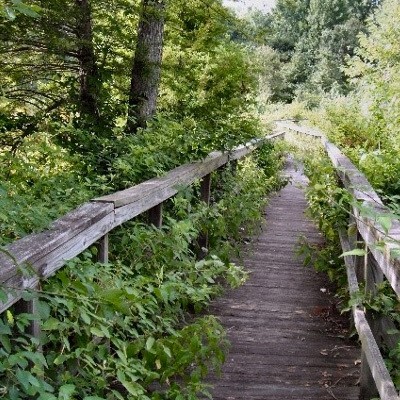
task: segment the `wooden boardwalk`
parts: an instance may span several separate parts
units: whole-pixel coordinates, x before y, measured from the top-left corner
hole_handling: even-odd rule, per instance
[[[211,392],[215,400],[238,400],[282,400],[286,399],[307,400],[352,400],[358,398],[359,389],[357,385],[358,380],[360,351],[356,344],[345,339],[347,333],[342,319],[335,310],[333,295],[326,277],[304,266],[295,252],[299,237],[304,235],[311,243],[321,243],[322,239],[315,227],[304,214],[306,206],[303,190],[298,186],[306,184],[305,177],[289,162],[286,172],[292,176],[292,182],[272,198],[266,210],[266,221],[257,242],[249,246],[243,262],[250,271],[248,282],[238,289],[231,290],[212,304],[210,312],[219,317],[228,332],[231,347],[221,376],[208,379],[214,388]]]

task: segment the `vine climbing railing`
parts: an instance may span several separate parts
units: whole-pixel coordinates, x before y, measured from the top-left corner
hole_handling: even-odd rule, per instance
[[[19,312],[29,312],[35,314],[36,300],[27,301],[21,300],[24,290],[37,289],[40,281],[51,276],[67,262],[97,242],[99,246],[99,261],[106,263],[108,259],[108,233],[118,226],[145,212],[149,213],[149,223],[159,227],[162,223],[162,203],[177,194],[179,189],[201,179],[201,200],[208,204],[210,200],[211,173],[229,162],[243,158],[265,142],[280,135],[276,134],[260,139],[256,139],[229,152],[213,152],[201,161],[183,165],[174,169],[162,177],[151,179],[128,189],[95,199],[82,205],[56,221],[44,232],[29,235],[11,244],[0,250],[0,289],[6,294],[0,302],[0,312],[5,311],[15,303]],[[33,322],[30,330],[33,335],[40,335],[38,322]],[[206,242],[206,236],[198,239],[203,247]]]
[[[365,294],[370,296],[375,294],[378,286],[386,278],[397,295],[400,296],[400,222],[392,217],[390,212],[383,204],[379,197],[365,177],[340,150],[318,131],[291,123],[278,121],[277,125],[280,130],[289,133],[308,135],[321,140],[329,157],[332,162],[343,185],[351,194],[354,200],[349,220],[349,229],[339,232],[341,244],[344,252],[350,254],[344,257],[346,266],[350,294],[354,295],[359,292],[359,281],[363,282]],[[354,321],[362,346],[360,389],[360,400],[376,398],[379,394],[381,400],[399,400],[400,398],[386,366],[380,349],[384,346],[389,349],[393,349],[399,344],[400,334],[390,334],[397,331],[394,322],[387,317],[378,317],[360,306],[353,306],[353,313]],[[352,250],[358,247],[364,248],[363,255],[350,255]],[[384,222],[390,220],[389,224]]]

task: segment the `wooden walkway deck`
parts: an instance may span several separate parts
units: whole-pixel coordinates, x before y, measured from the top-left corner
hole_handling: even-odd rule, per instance
[[[215,400],[262,400],[282,400],[286,399],[307,400],[352,400],[358,398],[359,389],[357,385],[358,380],[360,351],[356,345],[346,339],[346,329],[343,325],[343,319],[337,314],[327,278],[304,266],[294,250],[300,236],[304,235],[311,243],[321,243],[323,238],[305,215],[306,203],[303,192],[299,185],[306,185],[306,178],[289,162],[286,172],[292,176],[292,182],[272,198],[266,210],[266,220],[261,234],[255,244],[249,246],[244,262],[251,273],[247,283],[238,289],[229,291],[212,304],[210,312],[219,317],[227,330],[231,346],[221,377],[211,377],[209,381],[215,388],[211,391]]]

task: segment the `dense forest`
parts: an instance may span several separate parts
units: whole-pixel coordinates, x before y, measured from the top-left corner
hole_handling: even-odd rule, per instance
[[[268,14],[252,11],[240,19],[219,0],[71,0],[4,0],[0,5],[0,91],[0,246],[4,246],[31,233],[45,229],[55,219],[92,198],[120,190],[161,175],[179,165],[201,159],[213,150],[229,151],[236,146],[269,133],[275,119],[300,119],[323,130],[360,168],[397,215],[400,208],[400,113],[398,93],[400,78],[400,5],[397,0],[277,0],[275,8]],[[208,391],[201,379],[223,362],[226,342],[222,327],[214,317],[194,317],[221,289],[222,279],[234,286],[244,281],[247,272],[230,261],[240,243],[257,226],[266,194],[284,184],[278,174],[282,164],[282,146],[266,145],[237,165],[213,173],[214,197],[209,209],[197,201],[199,185],[184,189],[166,205],[162,229],[151,228],[140,218],[115,230],[110,238],[111,253],[109,263],[101,265],[96,261],[96,248],[91,248],[43,284],[39,291],[26,291],[25,299],[37,298],[38,316],[7,311],[0,321],[0,398],[15,400],[36,398],[40,400],[195,399]],[[331,182],[319,159],[320,163],[306,166],[318,179],[307,195],[329,239],[336,215],[328,209]],[[199,262],[193,242],[203,230],[208,230],[210,246],[207,256]],[[41,339],[30,336],[28,326],[35,317],[42,323]],[[7,295],[0,289],[1,300]]]

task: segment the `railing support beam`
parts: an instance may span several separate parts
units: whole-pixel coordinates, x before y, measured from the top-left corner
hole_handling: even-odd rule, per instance
[[[98,262],[105,264],[107,264],[109,260],[109,236],[110,235],[106,234],[99,240],[98,245]]]
[[[163,203],[160,203],[148,211],[148,224],[153,225],[157,228],[161,228],[162,224],[162,215]]]
[[[22,299],[15,303],[14,308],[14,313],[19,314],[25,313],[34,315],[38,319],[32,320],[27,328],[26,333],[38,339],[40,338],[41,330],[40,326],[40,322],[38,312],[38,300],[37,296],[31,300],[27,301],[23,300]]]
[[[211,174],[206,174],[201,181],[200,192],[200,197],[201,201],[205,203],[207,207],[210,205],[211,197]],[[197,250],[197,256],[200,260],[206,256],[209,244],[208,232],[204,231],[200,233],[196,244]]]

